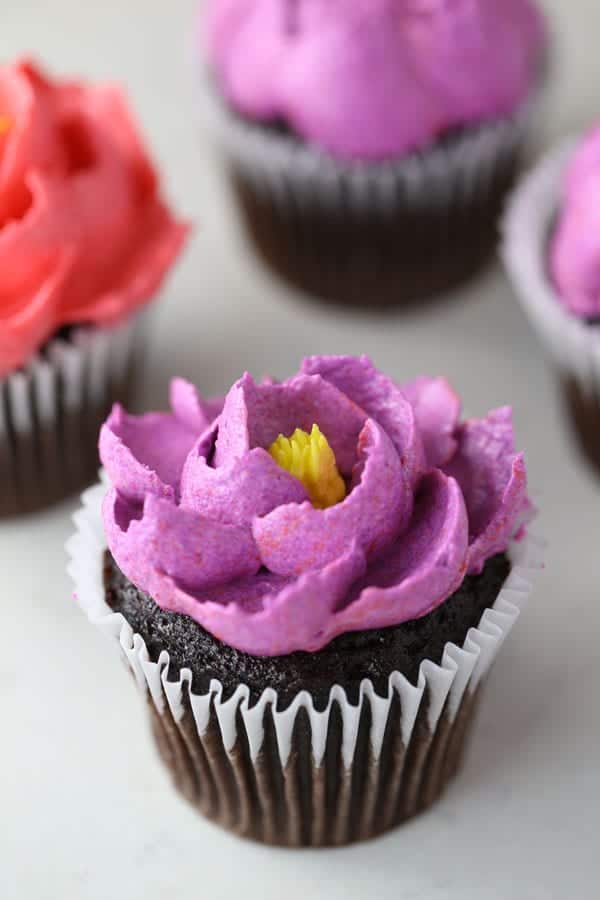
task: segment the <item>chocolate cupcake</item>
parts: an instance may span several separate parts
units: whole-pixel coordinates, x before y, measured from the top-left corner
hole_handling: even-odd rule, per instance
[[[261,255],[280,273],[304,289],[325,299],[371,307],[420,299],[456,285],[476,272],[495,249],[501,204],[515,174],[543,64],[545,35],[541,16],[529,0],[485,0],[421,5],[399,0],[341,3],[280,0],[209,0],[202,42],[209,71],[203,74],[208,111],[226,155],[248,229]]]
[[[120,91],[115,87],[94,87],[75,81],[54,82],[30,62],[20,62],[0,68],[0,516],[30,511],[77,491],[94,480],[98,467],[97,432],[115,399],[128,400],[148,318],[147,307],[181,248],[188,228],[175,220],[159,196],[158,181]]]
[[[69,549],[77,599],[92,622],[116,637],[146,699],[157,744],[179,790],[204,814],[239,835],[286,846],[346,844],[382,833],[434,803],[459,765],[485,677],[529,590],[527,562],[532,546],[524,525],[531,516],[523,457],[515,452],[510,409],[499,409],[483,419],[460,422],[460,400],[443,379],[420,378],[400,388],[363,358],[315,357],[304,361],[300,374],[284,382],[256,384],[247,373],[221,401],[205,403],[185,381],[173,382],[170,413],[131,417],[117,407],[101,431],[100,448],[109,481],[87,493]]]
[[[553,151],[525,178],[514,194],[506,216],[503,255],[518,297],[532,325],[556,369],[573,431],[585,458],[600,472],[600,237],[597,226],[600,204],[600,126],[580,141],[569,140]]]

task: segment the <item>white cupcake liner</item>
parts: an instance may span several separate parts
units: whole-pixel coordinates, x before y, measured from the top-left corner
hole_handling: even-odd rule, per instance
[[[228,108],[206,72],[202,78],[205,118],[222,149],[229,168],[247,232],[260,255],[283,279],[318,297],[345,305],[386,307],[419,301],[459,285],[477,273],[493,255],[497,242],[497,225],[506,193],[514,183],[538,90],[512,116],[468,127],[420,151],[395,160],[375,162],[340,161],[291,134],[248,121]]]
[[[566,140],[546,156],[523,180],[510,199],[502,227],[503,235],[502,254],[505,265],[523,309],[548,354],[563,373],[576,381],[585,395],[597,396],[600,409],[600,326],[591,326],[569,313],[563,306],[550,277],[548,267],[548,251],[551,232],[560,208],[563,176],[578,143],[575,138]]]
[[[0,515],[9,515],[37,508],[80,490],[94,480],[98,465],[96,447],[99,427],[114,400],[127,399],[132,370],[144,343],[150,312],[145,310],[117,326],[109,328],[83,327],[76,329],[68,339],[55,339],[24,367],[0,380]]]
[[[164,650],[154,663],[143,640],[121,615],[112,611],[105,602],[103,568],[106,546],[100,508],[107,487],[102,482],[83,494],[83,505],[74,518],[78,529],[67,545],[77,601],[92,623],[119,644],[125,661],[149,703],[156,739],[181,791],[205,814],[241,834],[272,843],[291,845],[348,843],[384,831],[433,802],[457,766],[480,685],[530,595],[532,578],[541,566],[541,543],[531,536],[510,546],[512,570],[493,607],[485,611],[478,627],[470,629],[462,647],[447,643],[440,665],[424,660],[415,686],[397,671],[390,676],[387,697],[379,697],[369,679],[361,683],[358,705],[351,704],[342,685],[333,686],[326,709],[318,711],[309,692],[301,691],[285,710],[277,710],[278,692],[268,687],[252,707],[248,686],[241,685],[224,701],[222,683],[213,679],[206,694],[192,692],[190,669],[169,673],[169,654]]]

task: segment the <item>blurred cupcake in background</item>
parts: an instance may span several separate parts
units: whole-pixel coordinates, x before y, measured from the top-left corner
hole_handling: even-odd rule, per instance
[[[160,196],[158,180],[120,89],[113,86],[91,86],[79,81],[54,81],[30,62],[22,61],[0,68],[0,514],[8,515],[41,507],[81,488],[93,479],[98,465],[97,436],[99,427],[115,399],[128,399],[147,317],[146,309],[184,244],[187,227],[175,219]]]
[[[542,18],[530,0],[457,0],[451,4],[418,0],[360,0],[350,3],[315,0],[211,0],[202,7],[201,39],[209,113],[228,159],[247,225],[262,255],[293,283],[326,299],[368,306],[393,304],[421,298],[453,286],[474,273],[489,256],[497,240],[497,221],[505,193],[513,180],[545,58],[545,30]]]
[[[524,180],[515,192],[508,209],[504,229],[504,258],[518,296],[531,323],[558,371],[568,413],[581,447],[588,460],[600,470],[600,124],[579,141],[568,140],[548,155]]]

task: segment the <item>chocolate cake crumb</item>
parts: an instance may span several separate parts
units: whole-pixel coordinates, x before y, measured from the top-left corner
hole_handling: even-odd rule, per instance
[[[505,554],[499,554],[488,560],[481,574],[466,577],[459,589],[446,601],[425,617],[393,627],[349,633],[340,636],[316,653],[299,652],[277,657],[258,657],[236,650],[215,638],[192,619],[184,615],[162,610],[150,597],[139,590],[123,575],[110,553],[106,550],[104,577],[107,604],[116,612],[121,612],[130,625],[145,641],[151,660],[156,662],[162,649],[170,655],[169,679],[178,680],[180,668],[189,668],[192,673],[192,688],[195,693],[207,692],[211,678],[223,683],[224,699],[231,696],[241,682],[249,687],[251,704],[256,703],[265,688],[269,686],[278,692],[278,709],[286,709],[300,690],[310,691],[317,709],[326,708],[331,687],[336,683],[344,686],[351,703],[358,703],[360,683],[365,677],[371,680],[377,693],[384,697],[387,693],[388,676],[398,670],[416,685],[421,661],[428,659],[439,664],[447,641],[462,645],[469,629],[477,626],[485,609],[493,605],[510,571],[510,562]]]

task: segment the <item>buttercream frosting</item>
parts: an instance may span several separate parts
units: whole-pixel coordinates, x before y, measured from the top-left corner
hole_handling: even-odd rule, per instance
[[[429,144],[451,129],[513,114],[529,94],[537,77],[546,33],[541,15],[531,0],[210,0],[205,16],[202,41],[222,95],[241,115],[260,122],[284,121],[297,135],[343,159],[373,160],[397,157]]]
[[[590,319],[600,319],[600,123],[584,138],[566,169],[562,184],[558,222],[551,240],[549,263],[552,277],[557,288],[559,300],[568,311],[579,318]]]
[[[175,219],[160,196],[157,174],[145,150],[120,89],[115,86],[93,86],[77,81],[53,81],[31,62],[21,61],[0,68],[0,378],[23,364],[61,327],[72,324],[114,325],[149,301],[184,244],[187,226]]]
[[[112,483],[102,510],[109,548],[124,574],[164,609],[186,614],[227,644],[256,655],[276,656],[298,650],[317,651],[343,632],[387,627],[426,615],[457,590],[467,573],[479,573],[489,557],[505,550],[531,513],[523,455],[515,451],[510,408],[502,408],[481,419],[460,421],[460,400],[444,378],[421,378],[401,387],[377,370],[366,357],[314,357],[305,359],[298,374],[282,383],[257,383],[246,373],[221,400],[205,402],[188,383],[175,379],[171,389],[171,411],[135,417],[116,406],[101,432],[100,453]],[[273,458],[269,451],[279,435],[292,436],[298,428],[309,434],[315,424],[325,437],[347,491],[324,509],[312,504],[307,486]]]

